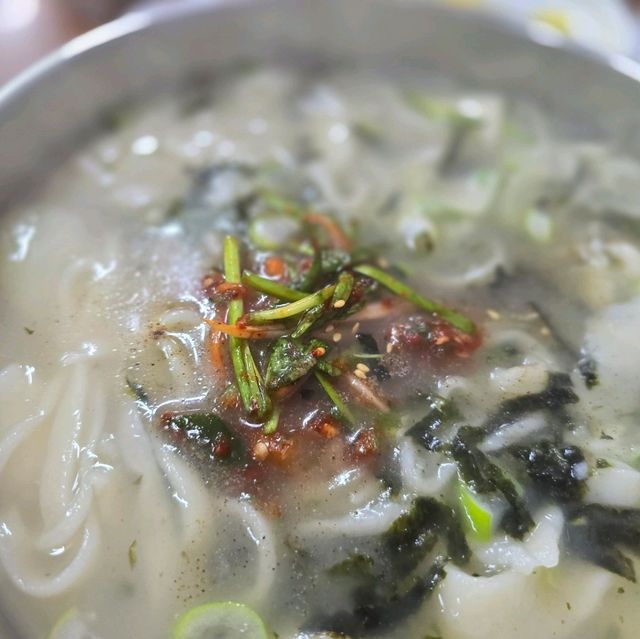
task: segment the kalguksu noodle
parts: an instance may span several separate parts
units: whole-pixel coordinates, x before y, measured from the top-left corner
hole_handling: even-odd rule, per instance
[[[534,103],[419,76],[336,69],[310,74],[279,68],[256,68],[226,74],[216,81],[117,112],[111,126],[56,170],[41,190],[3,214],[0,230],[0,406],[0,605],[24,639],[137,639],[215,637],[302,639],[339,636],[423,639],[635,639],[640,623],[636,560],[640,545],[640,348],[636,333],[640,311],[640,164],[605,139],[574,137]]]

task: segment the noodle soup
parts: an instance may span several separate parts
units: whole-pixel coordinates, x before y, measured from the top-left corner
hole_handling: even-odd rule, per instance
[[[0,314],[4,337],[0,365],[0,571],[2,604],[24,637],[119,639],[222,637],[272,638],[357,637],[472,639],[535,638],[632,639],[639,624],[635,561],[640,537],[637,320],[640,312],[639,165],[606,142],[559,136],[556,125],[533,104],[435,81],[344,70],[310,76],[276,68],[239,72],[197,91],[117,114],[111,128],[58,169],[40,193],[3,216],[1,231]]]

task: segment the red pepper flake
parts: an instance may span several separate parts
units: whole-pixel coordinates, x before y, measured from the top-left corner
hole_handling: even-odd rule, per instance
[[[392,349],[397,348],[401,350],[413,350],[418,349],[437,361],[456,357],[466,359],[479,347],[483,336],[478,332],[469,334],[455,328],[447,322],[437,319],[433,320],[424,318],[412,318],[406,321],[394,324],[389,331],[386,336]],[[386,351],[389,352],[389,345]]]
[[[160,419],[160,423],[162,430],[168,434],[177,444],[183,443],[186,439],[186,435],[184,431],[178,427],[174,420],[175,417],[179,415],[179,413],[171,412],[166,412],[161,414]]]
[[[274,256],[268,256],[263,263],[263,272],[266,276],[279,279],[283,279],[286,277],[287,271],[286,263],[281,258]]]
[[[229,386],[224,392],[220,395],[218,400],[221,407],[227,410],[237,409],[240,405],[240,397],[238,393],[234,387]]]
[[[356,436],[352,443],[353,451],[358,458],[363,458],[368,457],[378,452],[378,444],[375,432],[371,429],[362,429]]]
[[[329,415],[321,415],[317,417],[309,424],[310,428],[321,436],[326,439],[334,439],[340,432],[340,424],[336,419]]]
[[[205,275],[202,280],[201,285],[203,292],[207,298],[213,298],[216,294],[216,290],[217,286],[223,282],[224,278],[220,272],[214,271]]]
[[[232,450],[230,440],[225,436],[220,433],[215,442],[212,443],[212,453],[215,458],[220,459],[225,459],[229,457]]]
[[[216,288],[216,292],[221,295],[235,299],[240,298],[245,296],[246,292],[245,287],[241,284],[227,282],[219,283]]]

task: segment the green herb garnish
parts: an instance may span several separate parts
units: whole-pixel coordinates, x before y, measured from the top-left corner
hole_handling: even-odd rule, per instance
[[[270,405],[269,399],[264,390],[260,376],[247,341],[231,336],[229,340],[231,358],[238,388],[244,408],[249,412],[254,412],[261,417],[267,413]],[[237,239],[231,236],[226,236],[224,243],[224,268],[226,283],[241,284],[239,247]],[[234,324],[243,316],[243,299],[234,299],[229,303],[227,320],[229,324]]]
[[[271,296],[284,301],[294,302],[305,298],[308,294],[287,287],[272,280],[247,271],[242,274],[242,283],[246,286],[252,288],[257,291]]]
[[[395,294],[406,299],[418,307],[426,311],[437,315],[456,328],[467,333],[472,333],[476,330],[475,325],[472,321],[463,315],[436,302],[423,297],[405,284],[379,268],[370,265],[364,264],[353,267],[355,271],[377,281]]]
[[[297,301],[270,309],[251,312],[246,316],[249,323],[260,323],[285,319],[291,317],[298,315],[311,308],[326,301],[331,298],[335,289],[335,284],[327,286],[312,294],[308,295]]]
[[[321,341],[314,339],[305,344],[296,339],[288,337],[281,337],[275,342],[268,362],[266,374],[266,385],[269,390],[275,390],[294,383],[306,376],[318,363],[325,355],[328,347]]]
[[[354,415],[342,399],[337,391],[322,372],[315,371],[315,376],[318,381],[334,405],[338,413],[343,420],[350,425],[355,425],[356,421]]]

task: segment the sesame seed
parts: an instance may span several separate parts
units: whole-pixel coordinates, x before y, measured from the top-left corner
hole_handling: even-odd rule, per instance
[[[332,324],[326,325],[325,332],[330,333],[334,331],[334,325]]]
[[[358,378],[362,379],[366,379],[367,376],[365,372],[361,370],[356,368],[354,371],[354,373]]]
[[[339,342],[342,338],[342,334],[338,332],[334,333],[332,338],[335,343]]]
[[[337,309],[342,308],[346,305],[346,301],[343,299],[339,299],[334,302],[333,307]]]
[[[268,456],[269,452],[267,445],[264,442],[260,441],[256,443],[253,449],[253,455],[256,460],[263,461]]]
[[[393,345],[390,341],[386,346],[386,351],[387,353],[391,353],[393,349]]]
[[[383,258],[379,258],[378,261],[378,265],[382,268],[387,268],[389,267],[389,263],[387,259]]]
[[[489,318],[493,320],[497,320],[500,319],[500,315],[496,310],[492,309],[488,309],[487,308],[486,313]]]
[[[360,326],[360,322],[356,322],[353,326],[351,330],[352,334],[353,334],[357,333]]]
[[[541,335],[545,336],[549,336],[551,333],[550,334],[550,330],[547,326],[543,326],[540,330]]]
[[[368,373],[370,370],[370,369],[366,364],[362,363],[358,363],[356,367],[358,369],[364,372],[364,373]]]

